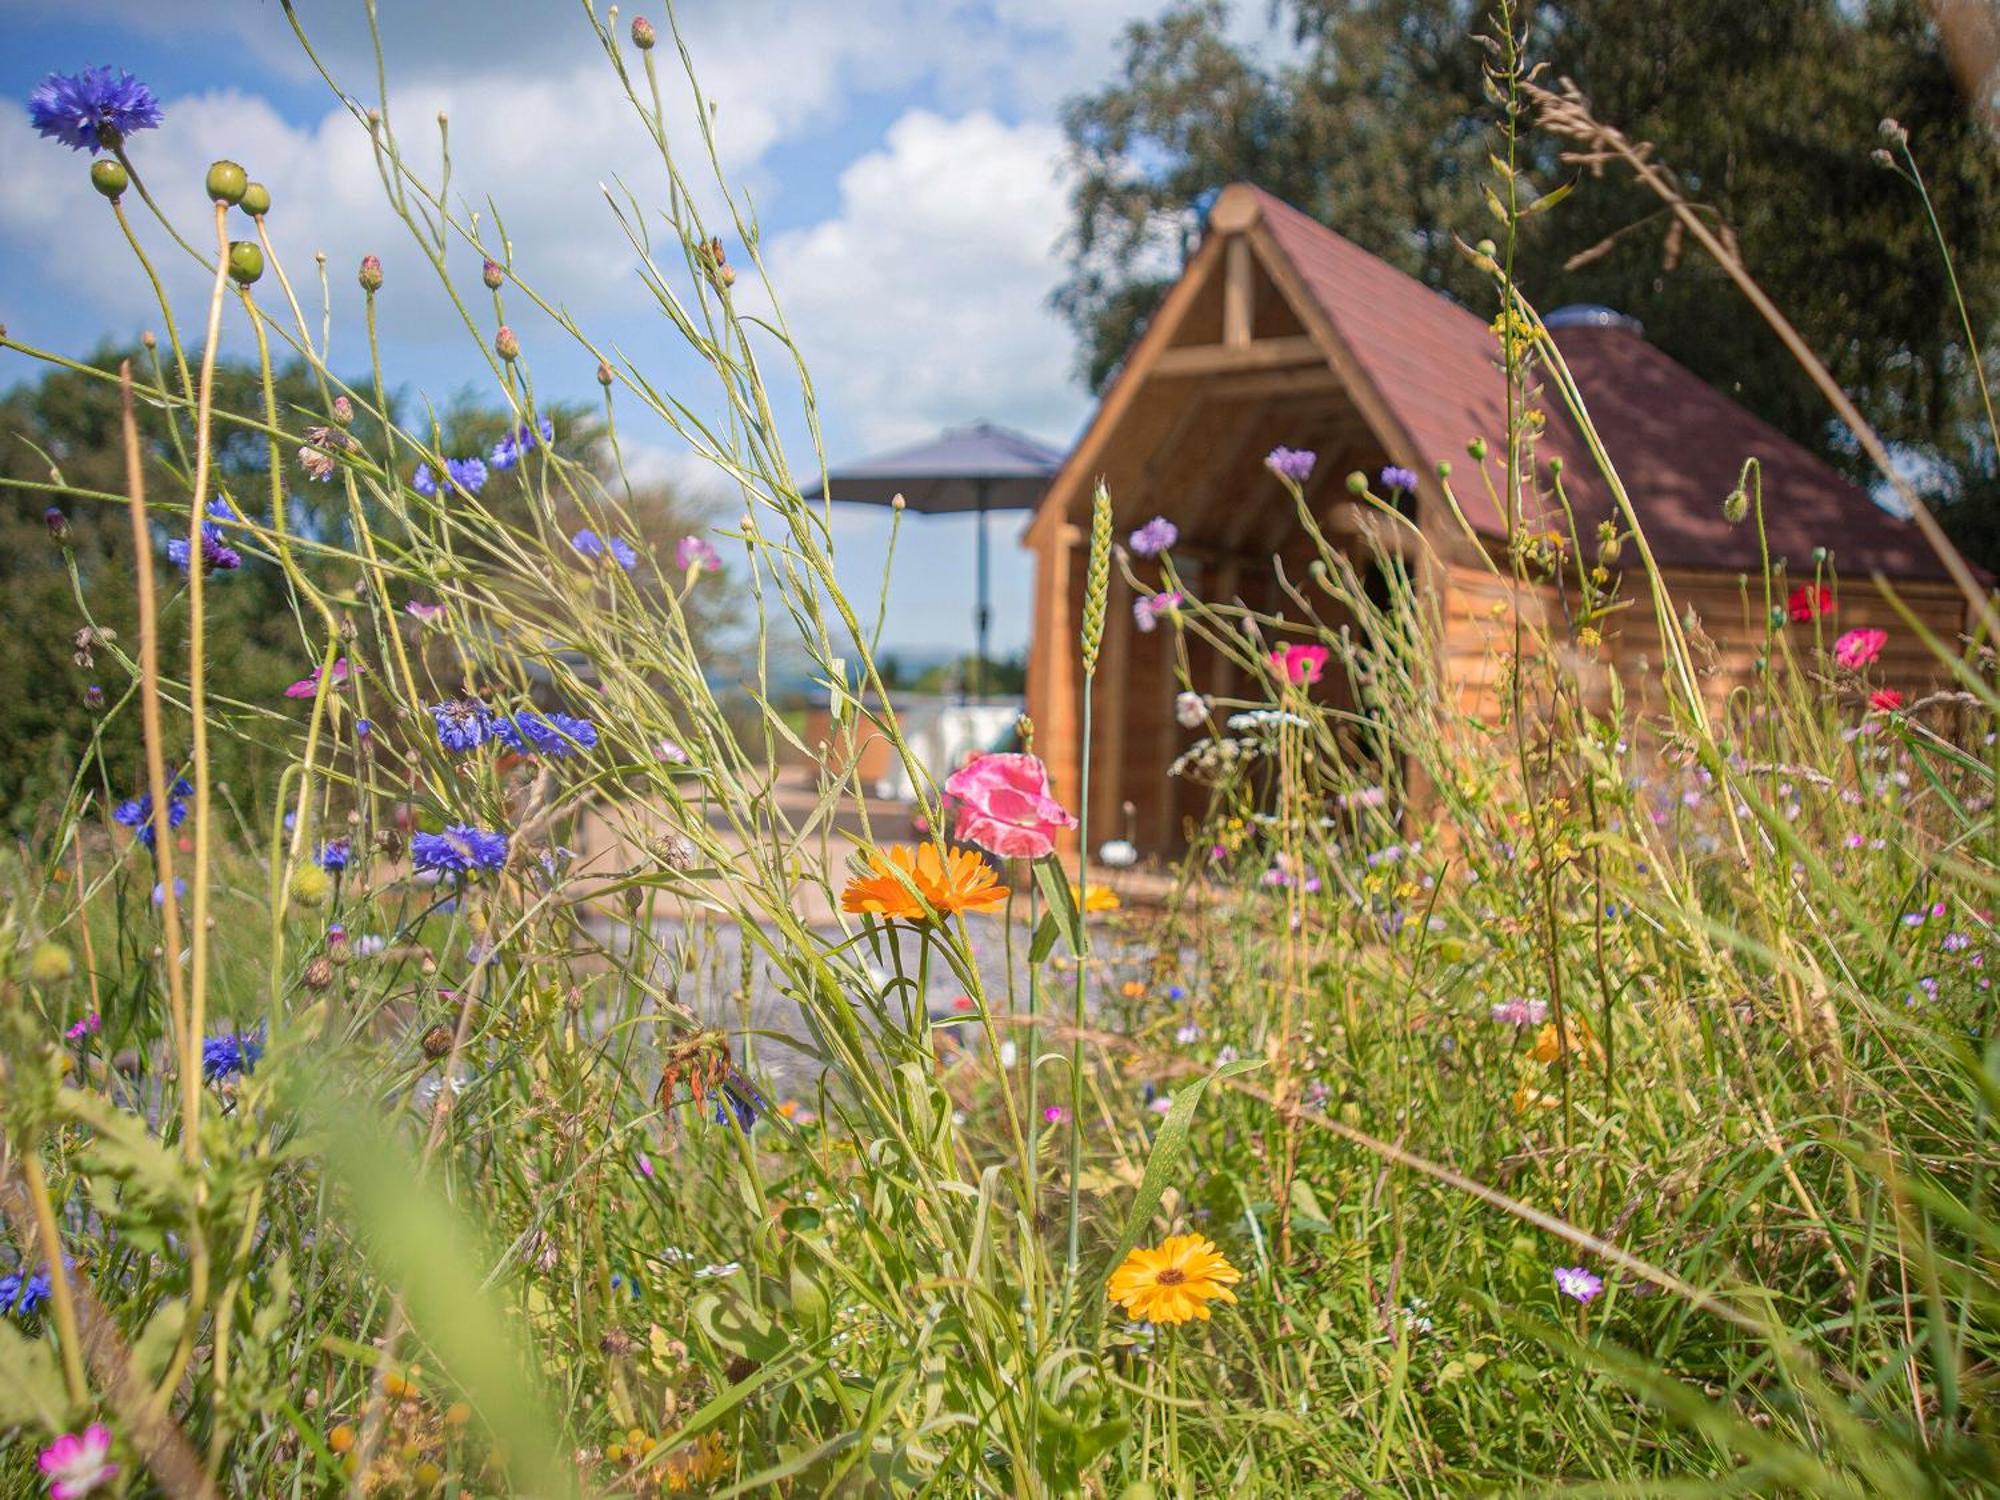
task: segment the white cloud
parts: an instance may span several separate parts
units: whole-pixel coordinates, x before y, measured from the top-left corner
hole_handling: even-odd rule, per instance
[[[1084,406],[1070,373],[1072,341],[1046,301],[1061,272],[1055,249],[1067,216],[1059,132],[1052,124],[1007,125],[984,111],[952,121],[925,110],[910,110],[889,128],[882,147],[853,162],[840,176],[840,211],[834,218],[778,238],[766,253],[771,272],[823,400],[837,399],[862,442],[872,447],[921,436],[946,423],[985,417],[1057,439],[1069,436]]]

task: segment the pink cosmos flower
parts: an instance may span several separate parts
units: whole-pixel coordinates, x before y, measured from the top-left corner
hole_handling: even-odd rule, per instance
[[[952,775],[945,784],[945,792],[959,804],[954,837],[979,846],[1000,857],[1036,859],[1053,853],[1057,831],[1076,826],[1076,818],[1051,797],[1047,769],[1039,758],[1029,754],[991,753],[980,755]]]
[[[1888,639],[1887,631],[1877,628],[1856,628],[1845,633],[1836,640],[1833,653],[1837,663],[1846,669],[1857,670],[1877,661]]]
[[[312,673],[287,687],[283,696],[294,699],[312,698],[317,693],[321,671],[316,668]],[[345,683],[350,675],[349,664],[345,656],[336,660],[332,668],[331,681],[335,688]]]
[[[39,1466],[49,1481],[52,1500],[76,1500],[93,1492],[116,1477],[120,1467],[108,1459],[112,1438],[109,1429],[102,1424],[93,1424],[80,1434],[65,1434],[41,1451],[38,1457]]]
[[[1284,680],[1297,685],[1310,685],[1320,680],[1330,655],[1328,647],[1293,643],[1271,651],[1268,656],[1269,663]]]
[[[682,537],[677,544],[675,554],[677,566],[684,571],[696,571],[713,572],[720,571],[722,564],[718,551],[705,539],[694,535]]]

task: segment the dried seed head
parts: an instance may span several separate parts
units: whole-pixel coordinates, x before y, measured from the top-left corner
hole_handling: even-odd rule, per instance
[[[453,1046],[454,1034],[451,1028],[440,1023],[429,1027],[424,1034],[421,1041],[422,1050],[427,1058],[434,1061],[443,1059],[449,1055]]]
[[[334,969],[331,959],[323,954],[314,958],[307,966],[302,977],[302,982],[308,990],[316,992],[324,990],[331,985],[334,977]]]

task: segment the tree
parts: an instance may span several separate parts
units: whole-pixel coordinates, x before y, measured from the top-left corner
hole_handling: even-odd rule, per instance
[[[1531,8],[1530,56],[1583,87],[1602,118],[1655,147],[1689,194],[1730,226],[1750,267],[1890,442],[1917,461],[1948,522],[1992,564],[2000,488],[1962,331],[1921,209],[1908,185],[1870,161],[1885,116],[1906,126],[1928,179],[1976,329],[1992,329],[2000,300],[2000,170],[1985,118],[1956,90],[1942,44],[1918,0],[1758,0],[1553,0]],[[1484,5],[1462,0],[1275,0],[1297,46],[1286,61],[1261,65],[1227,38],[1222,0],[1193,0],[1128,31],[1121,75],[1065,107],[1065,125],[1076,169],[1068,278],[1055,301],[1081,335],[1083,374],[1101,389],[1173,280],[1211,195],[1232,180],[1255,181],[1428,284],[1483,310],[1492,296],[1456,245],[1494,232],[1480,189],[1498,133],[1482,81]],[[1525,226],[1516,272],[1538,306],[1600,301],[1640,318],[1655,344],[1780,428],[1860,477],[1863,461],[1779,345],[1705,256],[1681,245],[1655,199],[1608,172]],[[1553,142],[1529,136],[1522,157],[1544,187],[1570,177]]]

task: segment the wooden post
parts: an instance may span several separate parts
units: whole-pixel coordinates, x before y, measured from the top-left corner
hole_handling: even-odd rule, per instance
[[[1056,798],[1073,807],[1082,763],[1078,742],[1080,703],[1077,579],[1072,560],[1085,535],[1074,523],[1062,522],[1052,527],[1038,547],[1035,622],[1030,664],[1029,703],[1035,731],[1035,750],[1048,765]],[[1073,837],[1063,847],[1074,849]]]
[[[1254,323],[1254,263],[1248,239],[1240,234],[1230,238],[1226,246],[1223,293],[1223,342],[1226,347],[1245,347],[1251,342]]]

